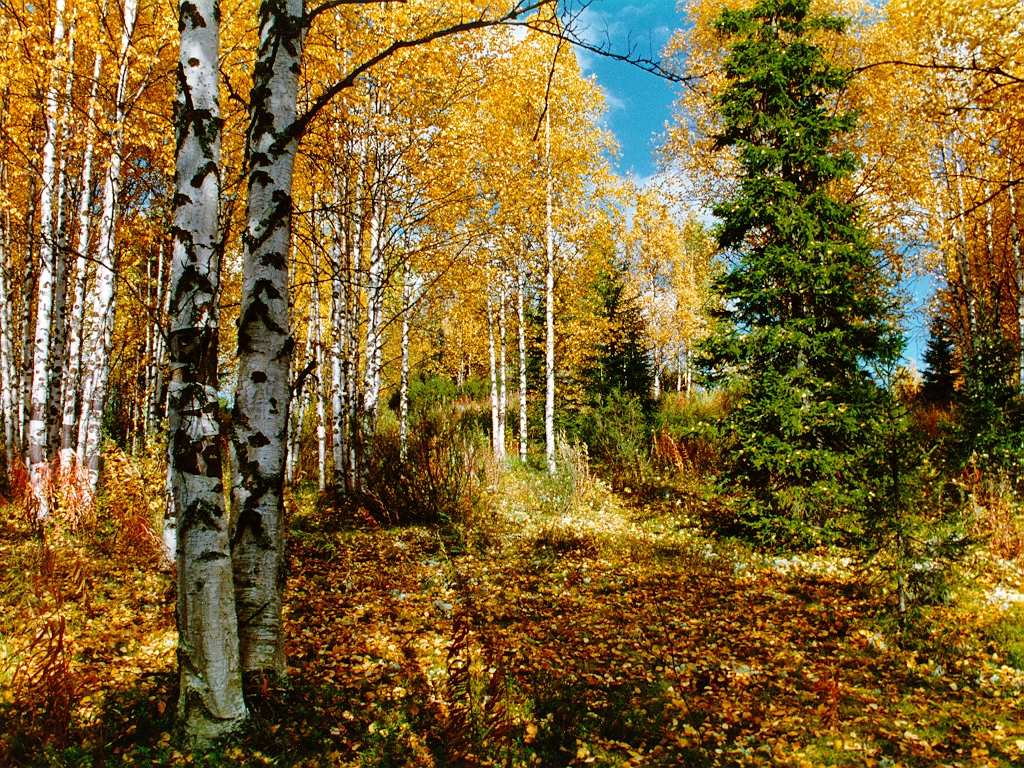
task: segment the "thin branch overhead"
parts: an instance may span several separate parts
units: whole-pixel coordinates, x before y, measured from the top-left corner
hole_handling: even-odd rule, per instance
[[[640,54],[638,45],[630,40],[624,50],[616,51],[609,38],[602,45],[587,40],[577,28],[576,21],[590,5],[589,0],[577,6],[571,6],[563,12],[564,23],[552,23],[552,18],[557,18],[558,0],[516,0],[508,10],[496,15],[485,10],[478,16],[410,38],[395,40],[378,52],[354,67],[343,77],[328,86],[312,100],[307,110],[297,118],[290,132],[291,136],[301,138],[319,113],[331,103],[335,97],[358,82],[360,78],[376,66],[400,51],[437,41],[455,35],[496,26],[524,27],[536,32],[558,38],[561,44],[566,42],[576,47],[612,60],[623,62],[671,82],[686,83],[693,79],[668,67],[651,52],[647,55]],[[306,15],[307,23],[324,11],[344,5],[371,4],[375,2],[405,2],[405,0],[329,0]],[[546,18],[525,18],[545,8],[551,9],[551,15]]]

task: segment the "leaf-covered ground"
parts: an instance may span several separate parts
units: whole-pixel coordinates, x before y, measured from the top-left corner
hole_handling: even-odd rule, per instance
[[[300,503],[290,544],[287,616],[289,675],[286,687],[252,682],[252,726],[208,759],[191,758],[174,744],[174,625],[170,574],[123,563],[116,550],[64,544],[43,564],[38,542],[9,514],[0,539],[3,591],[0,608],[1,763],[87,765],[196,763],[347,766],[536,765],[660,766],[745,765],[1011,766],[1024,764],[1024,655],[1019,608],[983,599],[933,611],[915,649],[900,649],[884,631],[882,599],[839,552],[792,558],[761,557],[701,538],[674,516],[628,505],[596,481],[569,500],[542,479],[516,474],[504,480],[493,515],[464,530],[351,528]],[[63,618],[68,668],[70,721],[64,744],[36,745],[43,718],[26,712],[24,698],[34,691],[15,670],[40,647],[38,632],[47,619]],[[1019,572],[1003,573],[1005,594],[1021,588]]]

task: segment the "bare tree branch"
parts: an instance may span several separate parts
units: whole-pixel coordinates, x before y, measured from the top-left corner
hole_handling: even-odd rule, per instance
[[[856,74],[881,66],[899,66],[916,69],[925,69],[949,71],[953,72],[985,74],[995,77],[1005,78],[1008,82],[1001,84],[1004,86],[1012,84],[1024,84],[1024,76],[1019,76],[1007,71],[1001,65],[989,66],[972,63],[968,64],[948,62],[919,62],[897,59],[889,59],[869,63],[856,67],[852,71]]]
[[[393,3],[405,3],[409,0],[328,0],[308,11],[303,18],[304,25],[308,27],[320,15],[340,7],[350,5],[363,5]]]

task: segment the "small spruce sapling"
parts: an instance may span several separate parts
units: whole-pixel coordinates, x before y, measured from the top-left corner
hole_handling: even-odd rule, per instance
[[[873,570],[884,577],[886,592],[892,595],[892,608],[901,637],[905,639],[923,607],[945,601],[949,596],[956,565],[975,543],[967,533],[966,506],[963,495],[932,461],[933,448],[926,447],[919,432],[915,430],[908,407],[898,396],[892,385],[895,377],[891,369],[880,374],[889,385],[871,431],[878,441],[876,450],[867,455],[866,480],[870,488],[864,521],[864,552],[873,565]]]

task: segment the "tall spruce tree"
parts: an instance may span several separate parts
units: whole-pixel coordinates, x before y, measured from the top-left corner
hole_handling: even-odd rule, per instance
[[[729,45],[725,66],[727,84],[718,101],[722,128],[716,147],[734,149],[741,170],[735,194],[714,209],[722,223],[718,233],[720,247],[733,258],[731,266],[716,282],[722,308],[704,353],[704,366],[718,379],[729,377],[737,385],[738,401],[723,425],[727,462],[721,480],[737,500],[740,521],[768,542],[812,543],[831,537],[840,521],[863,510],[868,495],[864,450],[872,444],[868,432],[881,397],[870,370],[898,358],[903,342],[893,319],[891,291],[854,206],[839,198],[836,185],[855,169],[855,157],[838,144],[856,126],[855,114],[839,109],[837,99],[852,73],[827,61],[815,38],[845,32],[846,19],[810,13],[810,0],[760,0],[748,10],[723,10],[715,25]]]

